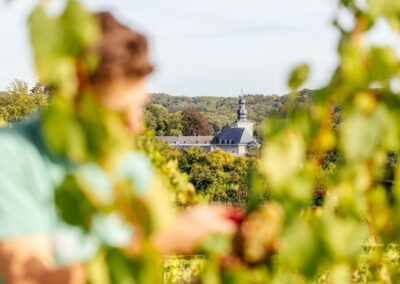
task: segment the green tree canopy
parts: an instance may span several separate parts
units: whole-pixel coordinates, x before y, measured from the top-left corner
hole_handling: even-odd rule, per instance
[[[174,113],[170,113],[165,107],[155,104],[151,104],[150,106],[146,108],[145,115],[145,121],[148,128],[155,131],[156,136],[180,136],[183,134],[183,130],[182,113],[178,111]]]
[[[249,190],[246,178],[251,170],[255,168],[256,160],[251,158],[236,156],[218,149],[211,152],[206,152],[202,147],[192,147],[181,151],[167,145],[163,141],[159,141],[158,144],[161,145],[161,154],[171,160],[177,160],[179,168],[182,172],[187,174],[191,183],[195,186],[196,192],[205,197],[209,200],[240,205],[244,206],[248,196]]]
[[[15,81],[11,83],[5,92],[0,92],[0,120],[4,123],[11,123],[28,117],[42,109],[47,105],[48,101],[49,94],[48,90],[43,87],[39,87],[38,83],[35,88],[30,91],[27,83],[19,80],[15,80]]]

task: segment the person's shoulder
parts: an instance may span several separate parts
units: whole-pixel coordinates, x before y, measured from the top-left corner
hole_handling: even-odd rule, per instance
[[[35,147],[35,143],[38,139],[39,131],[39,119],[33,119],[28,121],[18,122],[10,126],[0,129],[0,152],[3,154],[16,154],[28,150],[33,147]]]
[[[144,153],[138,152],[131,152],[126,155],[122,161],[121,165],[119,168],[119,175],[123,176],[132,180],[136,190],[136,193],[141,194],[145,194],[151,184],[152,180],[154,176],[154,170],[153,166],[151,162]]]
[[[119,173],[122,173],[122,175],[130,175],[130,174],[139,172],[142,174],[151,175],[153,171],[153,166],[151,162],[145,154],[141,152],[128,152],[124,157],[119,168]]]

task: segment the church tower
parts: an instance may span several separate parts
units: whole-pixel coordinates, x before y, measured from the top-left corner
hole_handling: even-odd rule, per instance
[[[244,97],[242,92],[242,94],[239,98],[239,108],[237,112],[237,119],[236,121],[232,123],[231,127],[234,128],[243,128],[247,130],[252,137],[253,135],[253,123],[249,121],[248,122],[247,115],[248,113],[246,107],[246,102]]]

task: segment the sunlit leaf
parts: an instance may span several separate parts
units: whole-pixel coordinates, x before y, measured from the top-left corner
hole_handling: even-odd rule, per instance
[[[308,81],[310,71],[310,67],[308,65],[304,64],[297,67],[293,70],[292,71],[289,76],[288,86],[293,90],[295,90],[299,88],[307,79]]]
[[[299,133],[293,130],[291,130],[286,133],[284,133],[281,139],[275,142],[271,141],[264,150],[263,157],[264,157],[262,166],[265,170],[271,180],[272,183],[276,185],[281,185],[289,180],[286,179],[301,169],[304,157],[304,142]]]

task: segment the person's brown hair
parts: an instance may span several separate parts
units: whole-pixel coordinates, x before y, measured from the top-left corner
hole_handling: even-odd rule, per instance
[[[97,69],[91,76],[91,80],[93,84],[98,84],[102,85],[107,84],[119,79],[141,79],[153,71],[153,67],[150,61],[148,53],[148,45],[146,37],[122,24],[115,19],[110,12],[100,12],[95,14],[99,21],[101,30],[101,39],[95,49],[99,57],[99,61]]]

